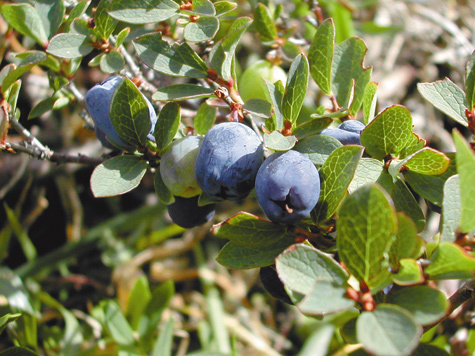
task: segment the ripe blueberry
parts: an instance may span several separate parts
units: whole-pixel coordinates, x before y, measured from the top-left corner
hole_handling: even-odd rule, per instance
[[[314,164],[303,154],[296,151],[291,150],[284,153],[280,152],[274,153],[265,160],[258,172],[256,179],[256,194],[259,205],[270,220],[276,223],[292,224],[308,216],[317,203],[320,195],[320,179],[319,174]]]
[[[347,131],[339,128],[326,128],[320,132],[320,134],[333,137],[340,141],[343,145],[347,145],[352,144],[361,145],[360,136],[359,134],[352,132]]]
[[[339,125],[338,128],[346,131],[351,132],[358,134],[361,134],[361,131],[365,128],[365,124],[357,120],[346,120]]]
[[[263,145],[255,132],[244,124],[233,122],[227,122],[212,127],[206,135],[200,148],[196,162],[195,174],[198,185],[206,195],[217,201],[226,199],[235,201],[239,201],[245,198],[253,188],[257,172],[263,160]]]
[[[210,204],[202,206],[198,206],[199,195],[189,198],[175,196],[175,202],[167,206],[168,212],[174,223],[184,228],[191,228],[205,223],[211,220],[215,213],[215,204]]]

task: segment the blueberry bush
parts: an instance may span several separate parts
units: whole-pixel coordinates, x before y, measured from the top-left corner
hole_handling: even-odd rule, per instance
[[[0,110],[2,226],[0,232],[0,355],[148,355],[159,356],[302,355],[474,355],[475,253],[475,69],[473,10],[467,1],[458,8],[439,0],[434,8],[415,1],[326,1],[128,0],[29,0],[0,2]]]

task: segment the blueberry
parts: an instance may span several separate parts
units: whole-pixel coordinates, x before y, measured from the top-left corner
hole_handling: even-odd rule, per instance
[[[314,164],[304,154],[291,150],[284,153],[280,152],[274,153],[265,160],[258,172],[256,179],[256,194],[259,205],[270,220],[276,223],[282,223],[289,224],[297,222],[309,215],[311,211],[317,203],[320,195],[320,179],[319,174]]]
[[[290,298],[286,292],[284,286],[282,282],[279,278],[277,272],[273,266],[268,266],[260,268],[259,275],[261,281],[266,291],[273,297],[279,300],[288,304],[293,304]]]
[[[259,138],[255,132],[244,124],[233,122],[227,122],[215,126],[209,130],[204,139],[199,151],[197,159],[195,172],[198,185],[206,195],[217,201],[225,199],[235,201],[239,201],[245,198],[254,187],[255,178],[258,170],[263,161],[263,146]]]
[[[115,129],[110,119],[110,107],[113,95],[117,87],[124,78],[117,76],[112,76],[101,83],[96,85],[87,92],[85,99],[86,107],[94,122],[96,137],[100,140],[104,147],[112,149],[119,149],[127,151],[135,151],[135,147],[121,138]],[[157,119],[155,111],[151,103],[146,99],[149,108],[150,118],[150,131],[147,137],[150,140],[155,141],[153,133]]]
[[[196,136],[187,136],[174,141],[164,150],[161,156],[160,167],[160,173],[164,183],[173,195],[188,198],[201,193],[201,190],[198,186],[195,176],[195,165],[199,149],[204,137]]]
[[[339,125],[338,128],[349,132],[355,133],[360,135],[362,130],[365,128],[365,124],[357,120],[346,120]]]
[[[333,137],[340,141],[343,145],[347,145],[352,144],[361,145],[360,136],[359,134],[352,132],[347,131],[339,128],[328,128],[321,131],[320,134]]]
[[[202,206],[198,205],[199,196],[195,196],[190,198],[186,198],[175,196],[175,202],[167,206],[169,215],[175,224],[184,228],[191,228],[205,223],[209,221],[214,217],[215,211],[215,204],[210,204]]]

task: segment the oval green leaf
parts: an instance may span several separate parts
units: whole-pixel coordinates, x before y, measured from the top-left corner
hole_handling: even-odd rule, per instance
[[[303,104],[307,91],[309,66],[307,58],[302,54],[295,58],[290,68],[285,90],[282,101],[282,111],[284,119],[290,121],[294,126]]]
[[[184,37],[186,41],[193,42],[200,42],[207,41],[213,38],[216,34],[219,29],[219,20],[215,17],[208,16],[204,16],[199,18],[196,22],[191,22],[186,25],[184,32]]]
[[[316,206],[312,211],[311,215],[315,222],[322,222],[327,220],[332,217],[347,192],[348,187],[352,180],[360,159],[363,153],[363,147],[354,145],[348,145],[339,148],[332,152],[319,171],[321,186],[320,198]]]
[[[93,49],[91,42],[89,37],[85,35],[76,33],[61,33],[54,36],[50,41],[46,50],[48,53],[61,58],[71,59],[75,58],[82,57],[90,53]]]
[[[104,162],[95,168],[91,176],[91,189],[95,197],[107,197],[114,196],[126,193],[137,187],[140,183],[147,170],[147,162],[135,156],[127,155],[112,158]]]
[[[419,339],[422,334],[422,327],[418,325],[410,313],[404,309],[394,305],[384,304],[380,304],[371,312],[364,312],[358,317],[356,325],[357,327],[357,338],[364,346],[364,348],[373,354],[383,356],[393,356],[410,355],[413,350],[418,346]]]
[[[171,0],[114,0],[110,5],[108,11],[111,16],[116,19],[123,22],[137,24],[157,23],[168,19],[175,15],[179,10],[179,5],[175,2]]]
[[[395,105],[386,109],[377,116],[361,133],[361,142],[366,148],[366,152],[376,159],[383,159],[386,155],[391,154],[398,155],[406,145],[412,133],[412,117],[406,107]]]
[[[386,193],[376,184],[361,187],[344,200],[338,212],[339,218],[337,222],[337,245],[341,261],[345,264],[350,273],[360,281],[364,281],[372,289],[376,289],[389,277],[388,262],[388,254],[397,226],[396,215],[392,203]]]
[[[279,131],[275,131],[270,134],[264,133],[264,143],[266,148],[276,151],[287,151],[294,147],[297,141],[295,136],[283,136]]]
[[[294,244],[285,250],[276,260],[276,266],[279,277],[286,287],[301,294],[306,295],[312,292],[314,286],[317,281],[327,281],[334,282],[341,286],[346,285],[349,276],[337,262],[327,254],[311,246],[304,244]]]
[[[390,293],[387,298],[387,302],[402,307],[407,310],[413,315],[416,322],[421,325],[429,325],[438,321],[445,316],[449,308],[449,303],[444,294],[438,290],[429,286],[419,285],[398,289]]]
[[[202,78],[207,78],[207,67],[205,63],[191,47],[187,43],[170,45],[167,41],[162,40],[161,34],[157,33],[150,33],[142,36],[134,40],[133,43],[139,57],[147,66],[157,71],[168,75],[181,77]]]

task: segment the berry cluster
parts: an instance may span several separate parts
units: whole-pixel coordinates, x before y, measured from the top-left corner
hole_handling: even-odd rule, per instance
[[[227,122],[216,125],[209,130],[205,136],[188,136],[174,140],[167,148],[160,153],[160,174],[163,182],[174,197],[174,202],[168,205],[169,215],[176,224],[185,228],[190,228],[204,223],[212,219],[215,212],[216,202],[227,200],[239,202],[246,198],[254,188],[258,203],[268,218],[274,223],[293,224],[307,217],[318,202],[320,194],[320,177],[316,167],[307,156],[294,150],[273,153],[265,159],[263,145],[257,134],[245,124],[234,122]],[[95,123],[95,133],[104,146],[133,152],[136,148],[121,138],[111,123],[109,112],[114,90],[123,78],[112,77],[90,89],[86,96],[86,106]],[[365,125],[355,120],[343,121],[338,128],[323,129],[320,134],[331,136],[339,140],[343,144],[360,144],[360,134]],[[150,115],[150,140],[154,141],[153,133],[157,119],[155,112],[148,100]],[[200,206],[199,201],[200,194],[205,195],[212,203]]]

